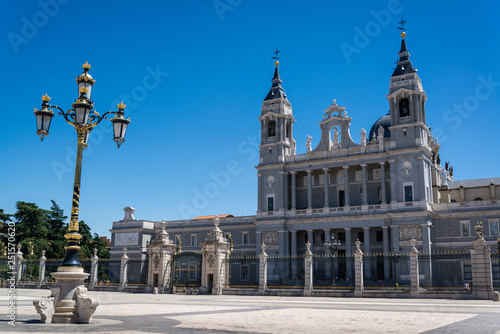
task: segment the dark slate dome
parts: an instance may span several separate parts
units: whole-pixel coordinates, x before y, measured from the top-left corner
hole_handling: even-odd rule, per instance
[[[388,113],[377,120],[373,125],[370,130],[368,140],[372,142],[373,134],[374,132],[377,136],[378,134],[378,129],[381,125],[382,126],[384,130],[384,138],[390,138],[390,132],[389,127],[391,126],[390,113]]]

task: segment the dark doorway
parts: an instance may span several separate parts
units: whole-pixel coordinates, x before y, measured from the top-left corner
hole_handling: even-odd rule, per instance
[[[339,193],[339,207],[344,207],[345,205],[345,192],[344,190],[340,190]]]
[[[213,274],[208,274],[208,293],[211,294],[212,294],[213,286]]]
[[[153,287],[158,287],[158,274],[154,274],[153,277]]]

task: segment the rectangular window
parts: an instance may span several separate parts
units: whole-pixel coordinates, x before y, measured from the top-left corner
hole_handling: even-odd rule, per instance
[[[470,236],[470,221],[462,221],[460,222],[461,226],[461,236]]]
[[[376,241],[379,242],[383,242],[383,231],[376,231]]]
[[[191,246],[196,246],[197,244],[197,234],[191,234]]]
[[[338,235],[338,239],[340,242],[345,244],[345,232],[339,232]]]
[[[189,280],[196,280],[196,274],[197,270],[196,269],[196,265],[189,265]]]
[[[405,202],[412,202],[413,200],[413,189],[412,185],[405,185],[404,188],[404,198]]]
[[[373,172],[373,178],[374,180],[378,180],[381,179],[381,170],[380,168],[378,169],[374,169]]]
[[[274,211],[274,197],[268,197],[267,200],[268,200],[267,211],[272,211],[270,212]]]
[[[490,220],[490,234],[495,236],[499,234],[499,219],[495,219],[497,220]]]
[[[241,275],[242,280],[248,280],[248,272],[249,274],[248,266],[247,264],[243,264],[241,268],[242,268]]]
[[[345,192],[344,190],[340,190],[339,193],[339,207],[344,207],[345,205]]]
[[[232,242],[232,237],[230,232],[225,232],[224,235],[226,239],[227,242]]]
[[[362,181],[362,171],[355,171],[355,181],[359,182]]]
[[[464,264],[463,268],[464,270],[464,280],[469,281],[473,280],[472,279],[472,269],[470,264]]]
[[[249,232],[242,232],[242,244],[246,245],[249,244]]]

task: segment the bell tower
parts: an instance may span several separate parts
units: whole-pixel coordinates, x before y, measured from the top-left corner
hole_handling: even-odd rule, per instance
[[[261,123],[261,135],[260,156],[259,165],[265,164],[282,163],[285,161],[285,156],[295,155],[295,141],[293,138],[293,124],[295,121],[292,111],[292,107],[282,86],[281,85],[282,81],[279,74],[279,63],[277,55],[279,51],[275,50],[275,69],[270,90],[263,102],[259,119]]]
[[[409,59],[410,55],[406,47],[404,22],[402,19],[400,30],[402,30],[401,35],[401,47],[399,52],[397,65],[390,79],[389,95],[386,96],[390,104],[391,136],[392,147],[399,148],[408,148],[418,146],[427,146],[428,135],[429,131],[426,123],[425,108],[425,104],[427,97],[422,85],[421,80],[417,74],[417,69],[413,65]]]

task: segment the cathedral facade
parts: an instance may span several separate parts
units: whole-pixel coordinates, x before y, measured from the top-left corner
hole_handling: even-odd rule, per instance
[[[345,108],[334,101],[324,112],[320,124],[321,137],[318,145],[313,147],[308,137],[306,154],[296,154],[296,142],[293,136],[294,119],[292,105],[282,85],[277,60],[271,87],[263,102],[260,116],[261,140],[257,179],[258,187],[257,212],[255,216],[219,215],[221,229],[237,254],[260,254],[262,243],[266,244],[268,254],[293,255],[305,253],[307,241],[312,244],[311,250],[316,254],[332,252],[332,248],[325,245],[336,243],[335,252],[346,255],[353,254],[355,241],[360,240],[364,254],[408,251],[412,237],[417,240],[417,250],[426,253],[443,250],[456,250],[469,247],[474,237],[473,228],[479,221],[483,223],[486,242],[496,250],[500,225],[500,177],[496,178],[455,181],[451,166],[442,166],[439,154],[440,146],[426,122],[426,94],[416,69],[411,62],[403,31],[397,66],[391,76],[387,98],[390,112],[381,116],[369,130],[360,129],[361,141],[357,144],[350,135],[351,118]],[[199,250],[208,233],[213,227],[213,216],[198,217],[188,220],[158,222],[139,220],[134,217],[134,208],[126,207],[124,219],[113,223],[112,232],[111,257],[119,257],[126,246],[128,256],[146,258],[147,246],[163,224],[175,243],[185,250]]]

